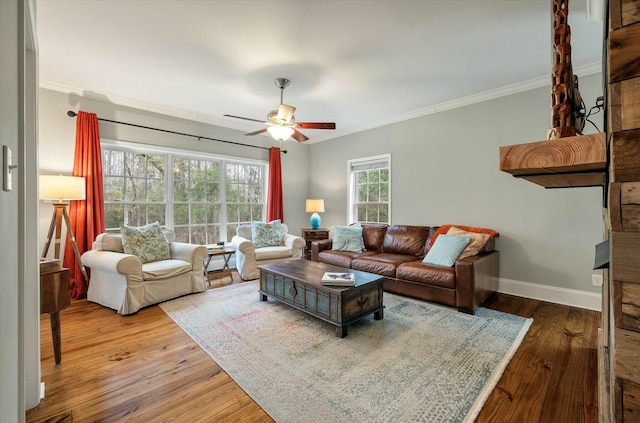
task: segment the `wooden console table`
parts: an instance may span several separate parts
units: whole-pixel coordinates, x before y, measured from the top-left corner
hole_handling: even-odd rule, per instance
[[[40,272],[40,314],[47,313],[50,315],[50,320],[55,361],[55,364],[60,364],[61,360],[61,340],[60,311],[67,307],[71,303],[70,290],[70,282],[69,269],[63,268]]]

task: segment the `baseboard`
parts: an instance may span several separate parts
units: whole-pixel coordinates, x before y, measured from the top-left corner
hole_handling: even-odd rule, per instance
[[[601,311],[602,299],[601,294],[597,293],[576,290],[556,287],[500,278],[498,292],[518,296],[549,302],[597,311]]]

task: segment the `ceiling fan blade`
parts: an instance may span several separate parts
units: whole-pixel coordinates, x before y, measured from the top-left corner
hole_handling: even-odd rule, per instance
[[[309,138],[305,136],[305,135],[294,129],[294,131],[292,135],[291,134],[291,138],[293,138],[297,141],[299,142],[303,142],[309,139]]]
[[[296,109],[295,107],[284,104],[280,104],[278,111],[277,117],[282,120],[286,122],[290,122],[294,115],[294,113]]]
[[[250,136],[257,135],[263,133],[267,131],[267,128],[265,128],[249,133],[248,133],[244,135]]]
[[[336,129],[336,124],[333,122],[296,122],[296,124],[299,128],[306,129],[327,129],[332,130]]]
[[[263,123],[267,123],[266,121],[262,120],[255,119],[238,116],[226,114],[222,116],[229,117],[239,119],[246,120]]]

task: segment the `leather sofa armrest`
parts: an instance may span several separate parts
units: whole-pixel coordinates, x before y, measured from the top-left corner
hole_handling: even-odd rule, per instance
[[[474,314],[476,309],[487,299],[498,290],[499,266],[499,251],[493,249],[493,251],[464,258],[455,262],[456,279],[457,307],[459,311],[467,313]]]
[[[323,240],[318,240],[312,241],[311,246],[311,260],[318,262],[318,255],[320,251],[325,250],[330,250],[332,247],[332,239],[327,239]]]

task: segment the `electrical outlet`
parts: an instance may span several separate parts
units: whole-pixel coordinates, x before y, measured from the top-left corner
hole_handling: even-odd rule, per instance
[[[592,274],[592,285],[595,286],[602,286],[603,282],[603,276],[598,274]]]

